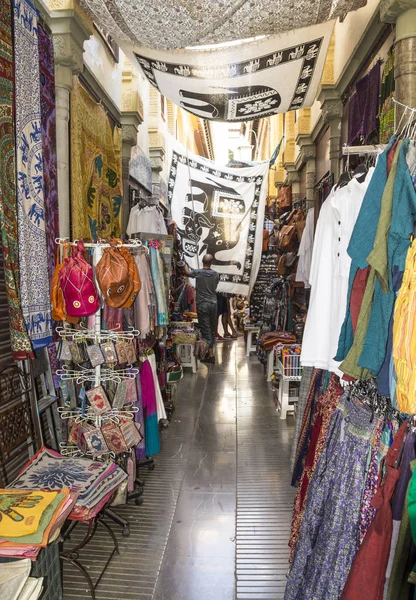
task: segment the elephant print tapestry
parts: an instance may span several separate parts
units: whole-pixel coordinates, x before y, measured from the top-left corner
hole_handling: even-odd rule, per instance
[[[174,148],[172,152],[172,157],[168,183],[168,194],[173,220],[177,225],[177,231],[180,236],[185,259],[192,268],[202,268],[202,258],[204,254],[210,254],[214,257],[213,268],[220,273],[220,282],[217,291],[248,295],[255,282],[261,257],[269,165],[268,161],[251,167],[237,168],[219,167],[210,161]]]
[[[111,237],[119,237],[121,232],[121,215],[123,194],[122,185],[122,168],[121,155],[122,149],[121,128],[117,127],[113,129],[104,108],[94,100],[82,86],[78,79],[74,76],[71,94],[71,211],[73,239],[83,238],[88,241]]]
[[[47,258],[47,245],[45,227],[45,212],[43,178],[43,159],[40,98],[40,81],[38,39],[38,13],[31,3],[26,0],[14,0],[15,99],[16,113],[15,120],[16,140],[17,204],[21,302],[23,315],[29,335],[35,350],[45,347],[52,342],[52,327]]]
[[[215,50],[177,51],[139,50],[135,55],[146,77],[162,94],[181,107],[202,118],[221,121],[247,121],[311,106],[314,101],[320,83],[333,26],[333,21],[323,24],[239,45],[237,53],[235,46]],[[240,62],[234,62],[237,54]]]

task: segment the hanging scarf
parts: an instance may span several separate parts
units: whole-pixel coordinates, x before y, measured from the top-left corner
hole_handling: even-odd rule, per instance
[[[169,322],[167,304],[167,300],[165,288],[165,284],[162,259],[161,259],[159,250],[151,246],[150,249],[150,260],[152,277],[156,293],[158,314],[158,325],[161,327],[167,326]]]
[[[14,0],[14,31],[16,74],[15,85],[16,107],[16,152],[18,229],[21,299],[23,314],[29,334],[35,349],[39,349],[48,345],[52,340],[50,301],[47,261],[44,196],[43,191],[43,162],[40,99],[38,35],[37,23],[38,17],[36,9],[26,0]]]
[[[121,156],[121,129],[116,126],[112,132],[110,122],[102,106],[96,103],[84,89],[76,77],[71,94],[71,193],[73,237],[96,240],[100,238],[119,237],[121,232],[122,181]]]
[[[16,199],[15,162],[15,142],[13,117],[14,81],[13,47],[12,34],[12,13],[10,0],[0,0],[1,5],[0,16],[0,36],[2,51],[0,58],[0,84],[1,88],[0,101],[0,206],[1,242],[4,259],[4,269],[7,297],[9,308],[11,344],[13,356],[16,361],[23,360],[29,356],[34,357],[24,321],[20,300],[18,245]]]

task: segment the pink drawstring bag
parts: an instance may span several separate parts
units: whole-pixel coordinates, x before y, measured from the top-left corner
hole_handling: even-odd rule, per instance
[[[88,264],[83,255],[85,249],[83,239],[79,240],[73,256],[65,259],[64,264],[60,272],[60,283],[64,298],[66,311],[67,315],[74,317],[82,317],[94,314],[100,307],[99,295],[94,281],[92,267]]]

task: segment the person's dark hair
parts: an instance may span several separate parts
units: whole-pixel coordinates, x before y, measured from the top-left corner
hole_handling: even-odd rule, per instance
[[[213,256],[209,254],[206,254],[203,258],[202,260],[203,266],[210,267],[211,267],[212,264],[214,259],[213,260]]]

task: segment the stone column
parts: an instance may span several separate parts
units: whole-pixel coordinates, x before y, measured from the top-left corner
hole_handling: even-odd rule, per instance
[[[69,130],[70,108],[70,92],[72,88],[72,77],[83,71],[83,44],[91,35],[91,25],[85,23],[76,9],[70,7],[66,1],[52,6],[53,10],[47,21],[53,35],[55,70],[56,118],[58,203],[59,207],[59,229],[61,237],[71,237],[70,218],[70,141]]]
[[[160,199],[161,195],[161,174],[164,168],[164,163],[166,151],[166,123],[163,123],[161,111],[161,98],[159,92],[152,86],[150,86],[149,95],[149,119],[148,123],[149,145],[149,152],[152,171],[152,180],[153,196]]]
[[[306,197],[307,203],[306,207],[308,209],[314,207],[316,177],[316,147],[311,138],[302,136],[298,141],[302,163],[306,165]]]
[[[290,185],[292,188],[292,200],[293,202],[300,199],[300,175],[296,169],[294,163],[287,163],[286,166],[286,176],[285,180],[284,185]]]
[[[123,193],[122,216],[122,233],[126,232],[129,216],[129,188],[130,168],[131,150],[137,143],[137,129],[134,125],[123,123],[123,114],[122,117],[122,173]]]
[[[72,74],[70,69],[62,68],[69,73],[57,73],[61,70],[58,65],[55,71],[56,119],[56,143],[57,165],[57,181],[58,195],[59,217],[59,232],[60,236],[70,238],[71,234],[70,227],[70,169],[69,146],[69,129],[70,97],[71,83],[66,83],[64,79],[68,79],[72,82]]]
[[[414,0],[382,0],[380,7],[380,14],[382,22],[392,23],[396,23],[395,42],[395,68],[396,96],[397,100],[410,107],[416,108],[416,9]],[[399,122],[404,109],[398,105],[396,113],[396,121]]]
[[[329,150],[330,162],[330,169],[336,181],[339,179],[339,163],[341,155],[341,126],[343,114],[343,104],[336,90],[333,86],[322,86],[321,92],[318,99],[321,103],[321,110],[324,123],[329,126],[330,136],[330,146]]]
[[[129,215],[129,190],[130,168],[131,151],[133,147],[137,145],[138,128],[143,121],[144,117],[143,103],[139,93],[137,72],[133,68],[132,64],[126,59],[123,64],[122,77],[121,108],[122,113],[121,117],[122,133],[122,166],[123,188],[123,206],[122,213],[123,217],[122,230],[124,233],[127,227]]]

